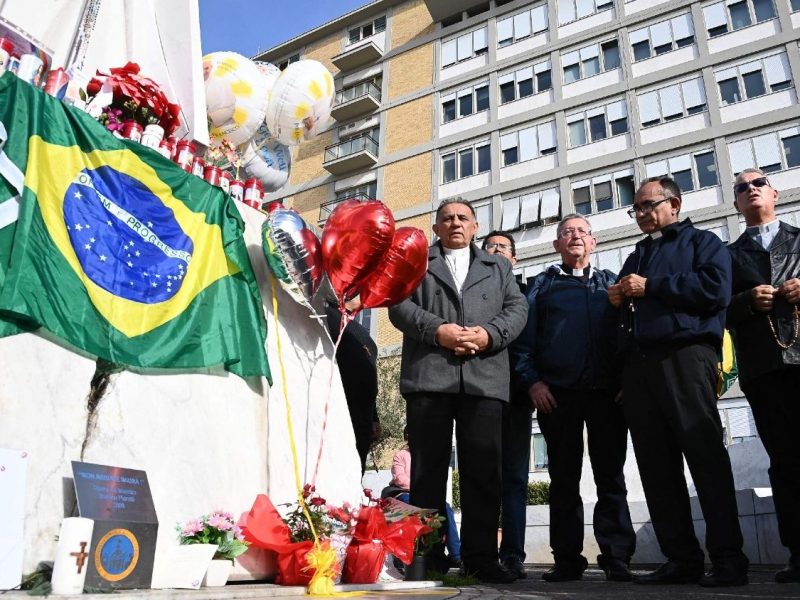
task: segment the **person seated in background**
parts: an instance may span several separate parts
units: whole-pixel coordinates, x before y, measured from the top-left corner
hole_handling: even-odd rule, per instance
[[[392,478],[389,484],[381,493],[382,498],[392,497],[409,504],[411,475],[411,454],[409,449],[407,428],[404,426],[403,435],[406,445],[394,453],[391,468]],[[445,542],[452,568],[460,566],[461,559],[460,554],[460,540],[451,503],[446,503],[448,527]]]

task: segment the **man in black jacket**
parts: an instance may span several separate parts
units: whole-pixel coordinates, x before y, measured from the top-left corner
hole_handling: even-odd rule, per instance
[[[501,564],[520,579],[528,577],[524,566],[525,556],[526,511],[530,460],[530,441],[532,422],[532,405],[526,393],[518,389],[513,362],[515,340],[508,348],[511,361],[511,377],[509,402],[503,406],[502,439],[502,481],[501,526],[502,532],[499,553]],[[501,231],[491,231],[484,240],[481,248],[488,253],[504,256],[512,265],[516,264],[515,242],[511,234]],[[517,280],[521,293],[526,293],[519,274]]]
[[[673,180],[667,177],[646,179],[636,193],[630,215],[648,236],[638,243],[621,270],[619,283],[609,289],[609,299],[620,311],[624,357],[622,380],[624,410],[630,431],[653,527],[662,551],[669,561],[650,574],[634,577],[636,584],[698,583],[709,587],[745,585],[748,579],[730,461],[722,437],[722,427],[716,404],[717,353],[722,341],[725,310],[730,301],[731,259],[722,242],[712,233],[694,228],[688,219],[678,222],[682,194]],[[706,545],[713,566],[704,577],[704,556],[695,534],[683,463],[684,456],[691,472],[706,524]]]
[[[800,437],[800,403],[797,398],[800,387],[800,318],[798,311],[800,292],[800,230],[777,219],[775,209],[778,193],[761,170],[747,169],[738,175],[734,189],[736,209],[745,216],[747,229],[729,248],[733,263],[733,298],[727,313],[727,322],[735,341],[741,387],[751,406],[758,431],[770,459],[769,473],[781,541],[790,551],[789,565],[775,575],[778,582],[800,582]]]
[[[597,561],[609,580],[630,581],[631,575],[628,566],[636,540],[630,517],[623,471],[627,450],[627,429],[621,407],[615,401],[619,388],[618,373],[612,364],[615,312],[608,302],[607,288],[617,279],[613,272],[596,270],[591,264],[591,256],[596,244],[588,221],[582,215],[572,214],[564,217],[558,225],[554,247],[561,254],[562,264],[551,266],[531,281],[527,295],[529,309],[526,327],[512,348],[512,363],[530,402],[537,408],[537,418],[547,444],[550,485],[550,539],[555,565],[541,577],[546,581],[556,582],[581,579],[588,560],[582,555],[584,532],[584,510],[580,487],[584,443],[583,430],[587,427],[589,452],[598,498],[594,512],[593,528],[601,553]]]

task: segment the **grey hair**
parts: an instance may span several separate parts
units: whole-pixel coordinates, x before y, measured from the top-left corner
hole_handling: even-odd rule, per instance
[[[437,208],[436,213],[436,220],[438,221],[442,211],[447,205],[456,204],[460,204],[467,207],[470,211],[474,219],[478,219],[475,210],[469,201],[459,196],[456,197],[449,198],[442,201]]]
[[[559,222],[557,226],[557,237],[560,237],[562,230],[565,225],[567,221],[578,219],[582,220],[586,223],[589,228],[590,235],[592,230],[591,224],[587,218],[583,215],[576,213],[571,213],[564,216]]]
[[[748,168],[741,171],[737,176],[734,185],[739,183],[742,181],[742,177],[747,174],[754,173],[759,175],[762,177],[767,177],[766,173],[760,169],[756,168]]]

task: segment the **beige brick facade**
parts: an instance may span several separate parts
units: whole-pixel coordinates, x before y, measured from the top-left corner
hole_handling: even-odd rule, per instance
[[[302,59],[312,59],[320,62],[330,71],[332,75],[336,76],[339,71],[331,61],[331,58],[339,54],[343,51],[342,41],[343,39],[340,33],[335,35],[315,42],[309,45],[302,54]]]
[[[387,346],[397,345],[402,343],[402,334],[389,321],[387,309],[378,309],[375,314],[377,321],[377,344],[380,349]],[[431,222],[429,214],[422,215],[396,222],[396,227],[416,227],[424,232],[430,244],[431,236]]]
[[[427,152],[407,159],[389,164],[384,168],[384,189],[383,200],[391,210],[395,211],[406,208],[419,205],[431,201],[432,161],[431,154]]]
[[[434,68],[433,59],[434,44],[430,43],[418,47],[408,52],[403,53],[388,62],[388,74],[389,88],[389,98],[394,99],[429,86],[433,83],[433,72]]]
[[[390,153],[417,145],[431,140],[433,132],[433,111],[432,96],[429,95],[410,102],[405,103],[388,110],[386,116],[386,152]]]
[[[295,210],[309,223],[313,225],[317,225],[319,218],[319,206],[327,200],[327,185],[323,185],[312,189],[304,191],[294,195],[289,206]]]
[[[392,30],[391,47],[396,48],[416,38],[432,33],[435,29],[435,25],[425,4],[424,0],[414,0],[395,7],[392,17]]]
[[[333,131],[326,131],[308,141],[305,141],[294,149],[290,174],[290,184],[295,185],[300,184],[322,176],[330,174],[323,167],[324,153],[325,147],[332,143],[333,135]]]

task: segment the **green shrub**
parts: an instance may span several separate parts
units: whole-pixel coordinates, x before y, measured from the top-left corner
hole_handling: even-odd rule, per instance
[[[545,505],[549,504],[549,492],[550,484],[546,481],[542,481],[538,482],[529,482],[527,492],[527,505]]]
[[[529,482],[527,490],[527,505],[545,505],[549,504],[549,490],[550,484],[545,480],[540,482]],[[452,506],[454,510],[460,510],[460,499],[459,472],[454,470],[452,476]]]
[[[454,511],[460,510],[460,496],[459,473],[456,469],[452,473],[452,502],[451,504]]]

